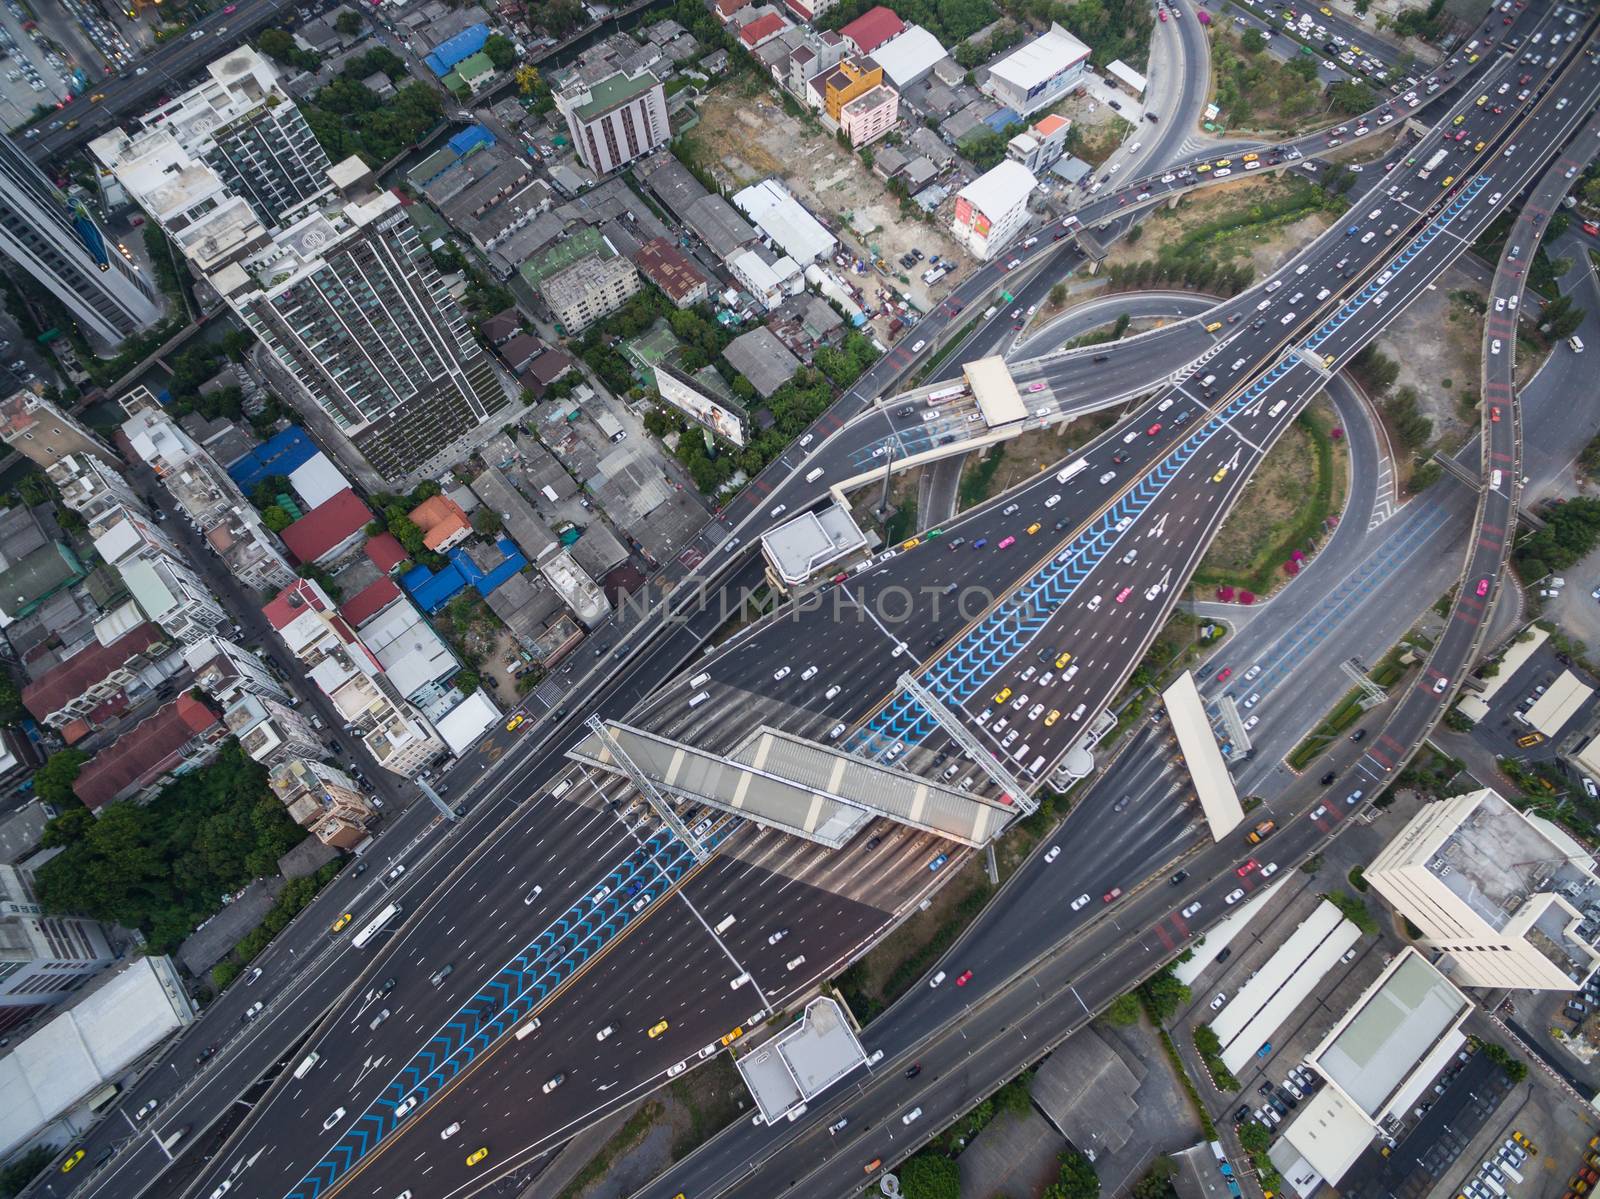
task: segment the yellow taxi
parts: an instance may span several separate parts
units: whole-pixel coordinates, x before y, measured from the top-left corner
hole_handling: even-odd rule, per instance
[[[1466,118],[1464,114],[1458,114],[1453,120],[1452,124],[1456,126],[1463,124]]]
[[[92,103],[98,103],[105,98],[105,93],[98,93],[91,94],[90,101]]]
[[[62,1173],[70,1172],[85,1156],[85,1150],[81,1148],[76,1150],[68,1157],[60,1168]]]
[[[1218,470],[1212,477],[1213,483],[1222,483],[1229,473],[1229,468],[1225,466]]]
[[[1011,687],[1003,687],[995,696],[993,701],[997,704],[1004,704],[1013,694]]]
[[[331,933],[337,933],[343,930],[353,919],[353,913],[346,912],[338,917],[331,927]]]
[[[1204,173],[1209,172],[1212,168],[1211,163],[1203,163],[1198,165],[1195,169],[1197,173]]]
[[[487,1158],[489,1152],[486,1147],[481,1147],[466,1158],[466,1165],[470,1167],[475,1165]]]
[[[1055,667],[1058,669],[1065,667],[1071,660],[1072,655],[1068,651],[1064,651],[1055,658]]]
[[[1445,177],[1440,183],[1441,188],[1449,188],[1454,182],[1456,178],[1452,175]]]
[[[525,721],[525,715],[522,713],[517,713],[506,723],[506,731],[516,731]]]
[[[1061,715],[1060,711],[1056,709],[1051,709],[1043,722],[1045,727],[1049,727],[1058,721]]]
[[[741,1026],[737,1026],[719,1039],[723,1046],[727,1046],[743,1036],[743,1030]]]
[[[1217,168],[1225,168],[1231,166],[1231,159],[1223,158],[1225,159],[1218,160],[1215,164]]]
[[[1326,6],[1321,6],[1318,11],[1325,16],[1332,16],[1333,14],[1332,9]]]
[[[1480,140],[1473,145],[1474,152],[1482,152],[1486,145],[1485,141]]]
[[[1488,99],[1487,93],[1481,95],[1475,100],[1475,105],[1480,107],[1485,105]]]
[[[669,1026],[669,1022],[665,1018],[653,1026],[648,1030],[648,1036],[652,1039],[658,1038],[668,1030]]]
[[[901,550],[909,550],[915,548],[922,543],[919,538],[912,538],[902,543]]]
[[[1036,534],[1042,527],[1041,523],[1035,522],[1027,527],[1026,532],[1030,535]]]
[[[1242,155],[1242,161],[1247,162],[1256,161],[1259,159],[1259,155],[1253,151]]]

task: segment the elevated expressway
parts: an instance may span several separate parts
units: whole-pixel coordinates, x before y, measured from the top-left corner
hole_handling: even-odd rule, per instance
[[[351,1165],[315,1189],[300,1187],[296,1194],[323,1193],[357,1175],[372,1194],[438,1167],[445,1193],[465,1193],[504,1168],[519,1166],[563,1135],[563,1127],[593,1118],[584,1107],[637,1093],[750,1013],[772,1010],[841,956],[851,956],[938,878],[927,869],[936,843],[891,828],[838,854],[823,855],[780,834],[730,827],[708,864],[683,867],[681,850],[651,831],[612,870],[617,885],[645,875],[647,887],[663,880],[694,905],[662,904],[654,893],[638,918],[656,917],[652,938],[618,936],[632,921],[615,901],[586,901],[604,883],[586,870],[582,881],[550,882],[572,872],[573,862],[542,858],[536,868],[523,858],[498,893],[541,880],[542,892],[521,911],[499,899],[473,911],[514,912],[497,924],[436,903],[413,920],[380,954],[371,976],[377,979],[390,961],[415,961],[407,975],[451,952],[438,947],[459,944],[461,954],[506,944],[505,925],[515,920],[530,933],[528,954],[545,963],[548,992],[563,988],[570,1001],[541,1010],[544,1026],[526,1041],[496,1040],[480,1062],[443,1047],[450,1080],[428,1092],[428,1104],[405,1117],[408,1132],[426,1123],[434,1133],[459,1119],[473,1130],[461,1135],[497,1142],[481,1174],[462,1170],[432,1136],[380,1139],[378,1153],[350,1154]],[[998,501],[953,526],[947,535],[968,535],[967,574],[992,571],[996,592],[1022,568],[1033,570],[975,625],[951,621],[960,685],[974,688],[962,703],[992,683],[1014,659],[975,648],[1026,624],[1035,608],[1052,604],[1079,609],[1066,635],[1085,642],[1118,640],[1130,669],[1221,513],[1238,498],[1244,476],[1295,409],[1324,379],[1322,356],[1347,357],[1466,246],[1537,162],[1594,95],[1593,67],[1584,59],[1562,83],[1563,94],[1580,100],[1564,115],[1547,100],[1516,131],[1524,151],[1507,160],[1492,150],[1482,172],[1441,203],[1431,188],[1419,213],[1399,183],[1362,222],[1372,239],[1321,238],[1290,282],[1267,298],[1267,323],[1239,323],[1228,343],[1245,362],[1219,371],[1213,402],[1175,388],[1087,451],[1095,468],[1078,478],[1094,480],[1130,431],[1142,457],[1124,467],[1138,475],[1106,502],[1098,485],[1055,491],[1051,475],[1003,499],[1042,510],[1050,494],[1079,529],[1068,541],[1028,551],[1028,562],[969,549],[979,535],[1015,526]],[[743,702],[769,722],[814,735],[886,690],[882,680],[901,666],[869,619],[864,642],[841,637],[834,622],[810,625],[798,609],[742,635],[706,663],[719,688],[750,679]],[[352,1090],[350,1109],[322,1143],[346,1139],[373,1095],[391,1091],[394,1069],[407,1062],[421,1027],[443,1028],[457,1021],[441,1004],[460,1003],[463,992],[449,983],[431,992],[425,980],[402,980],[388,1003],[416,1005],[417,1011],[381,1024],[391,1031],[368,1035],[350,1008],[331,1019],[337,1035],[318,1041],[340,1058],[358,1052],[388,1060]],[[274,1178],[289,1180],[302,1156],[283,1147],[296,1128],[302,1142],[322,1140],[307,1128],[304,1089],[282,1083],[217,1168],[224,1172],[265,1139],[280,1150],[252,1165],[252,1189],[272,1190]],[[712,719],[698,719],[680,686],[629,718],[659,722],[705,746],[732,740],[751,713],[707,703]],[[509,822],[495,844],[502,860],[521,832],[552,822],[578,821],[615,846],[621,825],[601,804],[579,807],[543,794]],[[952,562],[944,553],[917,551],[892,558],[837,590],[856,608],[875,588],[947,579]],[[785,653],[837,655],[811,687],[764,685]],[[881,741],[890,721],[901,720],[918,753],[933,754],[936,741],[917,731],[918,714],[892,700],[853,735]],[[1124,669],[1108,658],[1102,669],[1084,671],[1058,694],[1102,706]],[[1406,237],[1411,238],[1386,266],[1387,283],[1347,282],[1334,260],[1344,250],[1363,267]],[[502,1073],[521,1078],[514,1110],[494,1116],[480,1102],[506,1091],[484,1084]],[[1308,322],[1306,302],[1284,323],[1285,300],[1299,288],[1330,285],[1329,299]],[[1195,414],[1177,439],[1142,432],[1154,413],[1173,421],[1182,410]],[[479,966],[470,1027],[498,1021]],[[554,1101],[533,1094],[527,1084],[545,1071],[572,1073]],[[720,941],[702,932],[700,908],[715,922],[727,908],[741,913],[733,930]],[[1141,570],[1139,602],[1116,604],[1110,596]],[[775,945],[767,943],[788,911],[808,920]],[[621,1042],[614,1054],[593,1032],[614,1018]],[[644,1037],[665,1006],[672,1008],[671,1028],[659,1038]],[[925,678],[941,687],[948,650],[925,667]],[[917,629],[940,641],[939,618],[918,612]],[[1499,126],[1479,111],[1473,133],[1500,138]],[[356,1071],[329,1058],[324,1079],[347,1078]],[[879,677],[847,696],[842,687],[875,669]],[[1120,558],[1136,539],[1144,546],[1143,560],[1125,564]],[[319,1102],[332,1103],[330,1090],[313,1073]],[[1056,637],[1050,614],[1032,637]],[[740,974],[751,974],[748,990],[728,986]],[[578,958],[573,936],[594,944]],[[1063,726],[1054,753],[1064,750],[1069,728]],[[1096,592],[1105,598],[1091,613],[1087,606]],[[1263,375],[1252,375],[1251,364],[1269,363]],[[885,650],[873,656],[870,643],[880,638]],[[1108,537],[1125,515],[1134,522]],[[463,1026],[461,1044],[479,1031]],[[477,1080],[469,1089],[456,1084],[468,1075]],[[808,959],[791,971],[784,967],[799,956]],[[597,960],[578,977],[578,963]],[[824,683],[842,690],[827,698]],[[803,673],[796,657],[793,678]]]

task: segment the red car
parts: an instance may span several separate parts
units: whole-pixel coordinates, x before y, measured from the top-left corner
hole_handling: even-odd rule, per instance
[[[1159,12],[1159,18],[1161,22],[1165,23],[1168,19],[1167,13],[1165,9],[1161,9]]]
[[[1236,875],[1242,878],[1248,875],[1259,868],[1259,862],[1252,858],[1236,869]]]
[[[1476,587],[1476,595],[1481,598],[1487,595],[1490,585],[1490,578],[1483,578],[1478,583]]]
[[[965,986],[969,982],[973,976],[972,970],[967,970],[957,977],[954,984],[959,987]]]
[[[1147,435],[1152,436],[1158,435],[1162,428],[1162,424],[1158,422],[1151,425],[1147,430]]]
[[[1114,887],[1103,896],[1103,903],[1109,904],[1122,896],[1122,890],[1120,887]]]
[[[1501,411],[1499,406],[1491,405],[1490,410],[1490,415],[1491,423],[1499,423],[1501,419]]]
[[[1232,676],[1232,668],[1224,668],[1216,675],[1216,681],[1220,683],[1225,681]]]
[[[848,572],[841,572],[832,577],[831,582],[837,584],[844,582],[848,577]]]

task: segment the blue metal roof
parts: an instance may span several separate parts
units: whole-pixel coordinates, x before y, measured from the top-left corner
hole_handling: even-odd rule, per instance
[[[489,27],[484,23],[477,23],[444,42],[424,59],[437,76],[443,77],[460,62],[481,50],[490,35]]]
[[[227,466],[228,473],[244,492],[249,493],[257,483],[272,475],[288,475],[319,452],[301,426],[292,426]]]

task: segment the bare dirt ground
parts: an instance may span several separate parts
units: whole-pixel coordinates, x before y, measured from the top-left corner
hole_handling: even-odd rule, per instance
[[[790,115],[768,91],[748,92],[736,83],[713,90],[699,106],[700,123],[687,135],[715,175],[741,187],[768,177],[777,177],[847,245],[882,257],[890,266],[890,279],[920,302],[936,303],[964,276],[969,265],[940,225],[900,215],[900,203],[855,152],[846,149],[813,123]],[[926,257],[955,255],[959,270],[929,288],[920,280],[925,261],[912,274],[903,272],[897,259],[913,249],[921,249]],[[872,298],[875,289],[871,280],[884,278],[871,272],[849,278]]]
[[[1451,270],[1396,318],[1376,344],[1379,350],[1400,364],[1400,372],[1395,387],[1412,386],[1417,392],[1422,412],[1433,421],[1436,440],[1446,447],[1457,446],[1478,427],[1476,403],[1479,394],[1482,316],[1473,308],[1451,294],[1465,290],[1481,297],[1483,292],[1459,271]]]
[[[1274,175],[1208,189],[1174,209],[1159,209],[1143,224],[1144,232],[1135,243],[1120,242],[1108,253],[1106,265],[1124,265],[1154,258],[1162,248],[1175,243],[1199,225],[1238,212],[1241,207],[1276,200],[1290,193],[1295,185]],[[1331,213],[1311,213],[1290,224],[1260,229],[1242,229],[1216,242],[1217,256],[1231,261],[1243,256],[1253,265],[1259,278],[1269,273],[1337,219]]]

